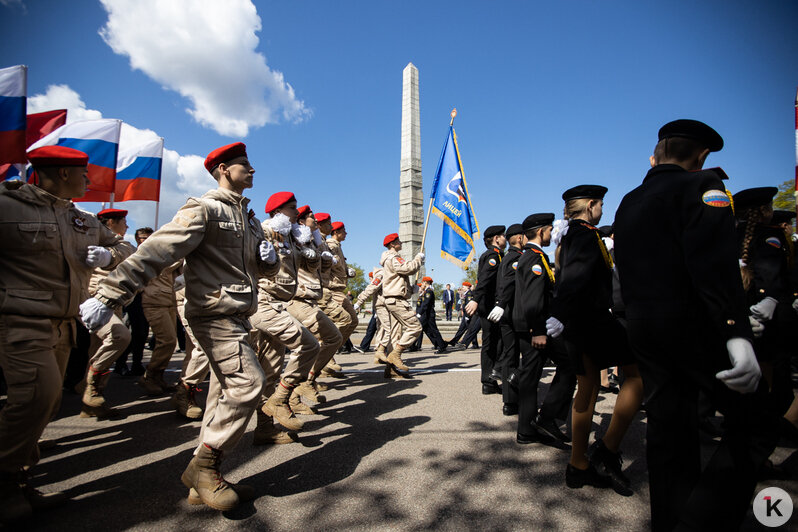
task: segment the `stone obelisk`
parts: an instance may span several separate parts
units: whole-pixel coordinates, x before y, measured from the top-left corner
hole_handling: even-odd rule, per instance
[[[420,141],[420,124],[419,81],[418,70],[412,63],[408,63],[403,72],[400,178],[399,209],[399,235],[403,245],[401,255],[409,261],[421,250],[424,220]],[[424,271],[422,266],[422,276]]]

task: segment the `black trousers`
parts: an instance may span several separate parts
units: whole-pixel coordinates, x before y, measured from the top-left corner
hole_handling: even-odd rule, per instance
[[[518,332],[517,337],[521,354],[520,368],[517,373],[518,381],[518,403],[519,409],[518,432],[522,434],[531,434],[531,426],[538,413],[545,418],[564,420],[568,417],[576,384],[576,375],[571,366],[565,342],[562,338],[548,338],[546,348],[542,350],[535,349],[531,343],[532,334]],[[551,359],[556,364],[557,369],[542,406],[538,410],[538,390],[543,368],[547,359]]]
[[[370,320],[365,334],[359,346],[363,351],[367,351],[370,347],[372,341],[377,329],[377,319],[376,314],[372,314],[372,316]]]
[[[508,317],[508,312],[506,312],[499,323],[502,346],[502,351],[499,353],[498,364],[502,369],[502,394],[504,403],[514,404],[518,402],[517,388],[508,384],[508,377],[518,369],[520,352],[518,340],[516,334]]]
[[[71,349],[64,378],[64,387],[71,390],[86,377],[88,366],[88,352],[90,345],[91,335],[80,320],[76,318],[76,346]]]
[[[450,322],[452,318],[453,302],[450,302],[445,304],[445,312],[446,320]]]
[[[482,328],[481,321],[479,317],[475,315],[469,319],[465,333],[460,341],[460,342],[467,346],[472,345],[472,343],[474,347],[478,347],[476,338]]]
[[[501,332],[499,324],[489,321],[486,316],[479,316],[482,329],[482,345],[480,361],[481,367],[481,379],[482,383],[488,383],[494,381],[490,376],[494,369],[501,370],[501,368],[498,364],[499,360]]]
[[[132,359],[133,365],[142,365],[143,353],[148,337],[149,331],[149,325],[144,315],[141,303],[141,294],[139,293],[128,306],[125,307],[125,311],[128,315],[128,318],[131,330],[131,342],[121,356],[117,358],[116,364],[120,366],[126,364],[128,354],[132,354]]]
[[[742,394],[732,391],[714,376],[716,372],[730,367],[724,341],[707,334],[709,329],[696,326],[686,331],[684,319],[628,320],[629,337],[643,379],[647,416],[647,458],[650,486],[652,529],[656,531],[672,530],[677,527],[699,530],[737,530],[747,511],[756,485],[758,471],[775,447],[779,432],[778,416],[768,409],[764,380],[755,394]],[[716,409],[724,415],[725,430],[720,443],[702,472],[698,428],[698,391],[705,393]]]
[[[442,337],[437,326],[435,315],[433,313],[427,317],[422,317],[421,322],[424,334],[428,337],[437,350],[441,350],[446,347],[447,343]],[[418,338],[421,339],[421,334]]]

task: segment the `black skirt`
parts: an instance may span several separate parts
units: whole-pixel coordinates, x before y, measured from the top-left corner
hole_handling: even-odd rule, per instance
[[[626,329],[619,319],[613,316],[609,310],[604,314],[596,315],[574,319],[566,326],[564,335],[569,345],[569,357],[577,375],[582,375],[586,373],[582,357],[584,354],[598,369],[628,365],[636,362],[629,343]]]

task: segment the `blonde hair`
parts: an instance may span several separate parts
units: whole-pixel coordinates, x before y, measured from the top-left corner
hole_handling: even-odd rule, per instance
[[[590,198],[579,198],[566,201],[563,213],[564,218],[569,220],[575,217],[588,209],[589,203],[594,200]]]

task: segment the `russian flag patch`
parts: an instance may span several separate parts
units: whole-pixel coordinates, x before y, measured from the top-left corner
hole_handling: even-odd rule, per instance
[[[725,191],[714,189],[716,190],[710,190],[704,193],[702,197],[702,201],[706,204],[713,207],[718,207],[722,208],[731,206],[731,202],[728,196]]]

